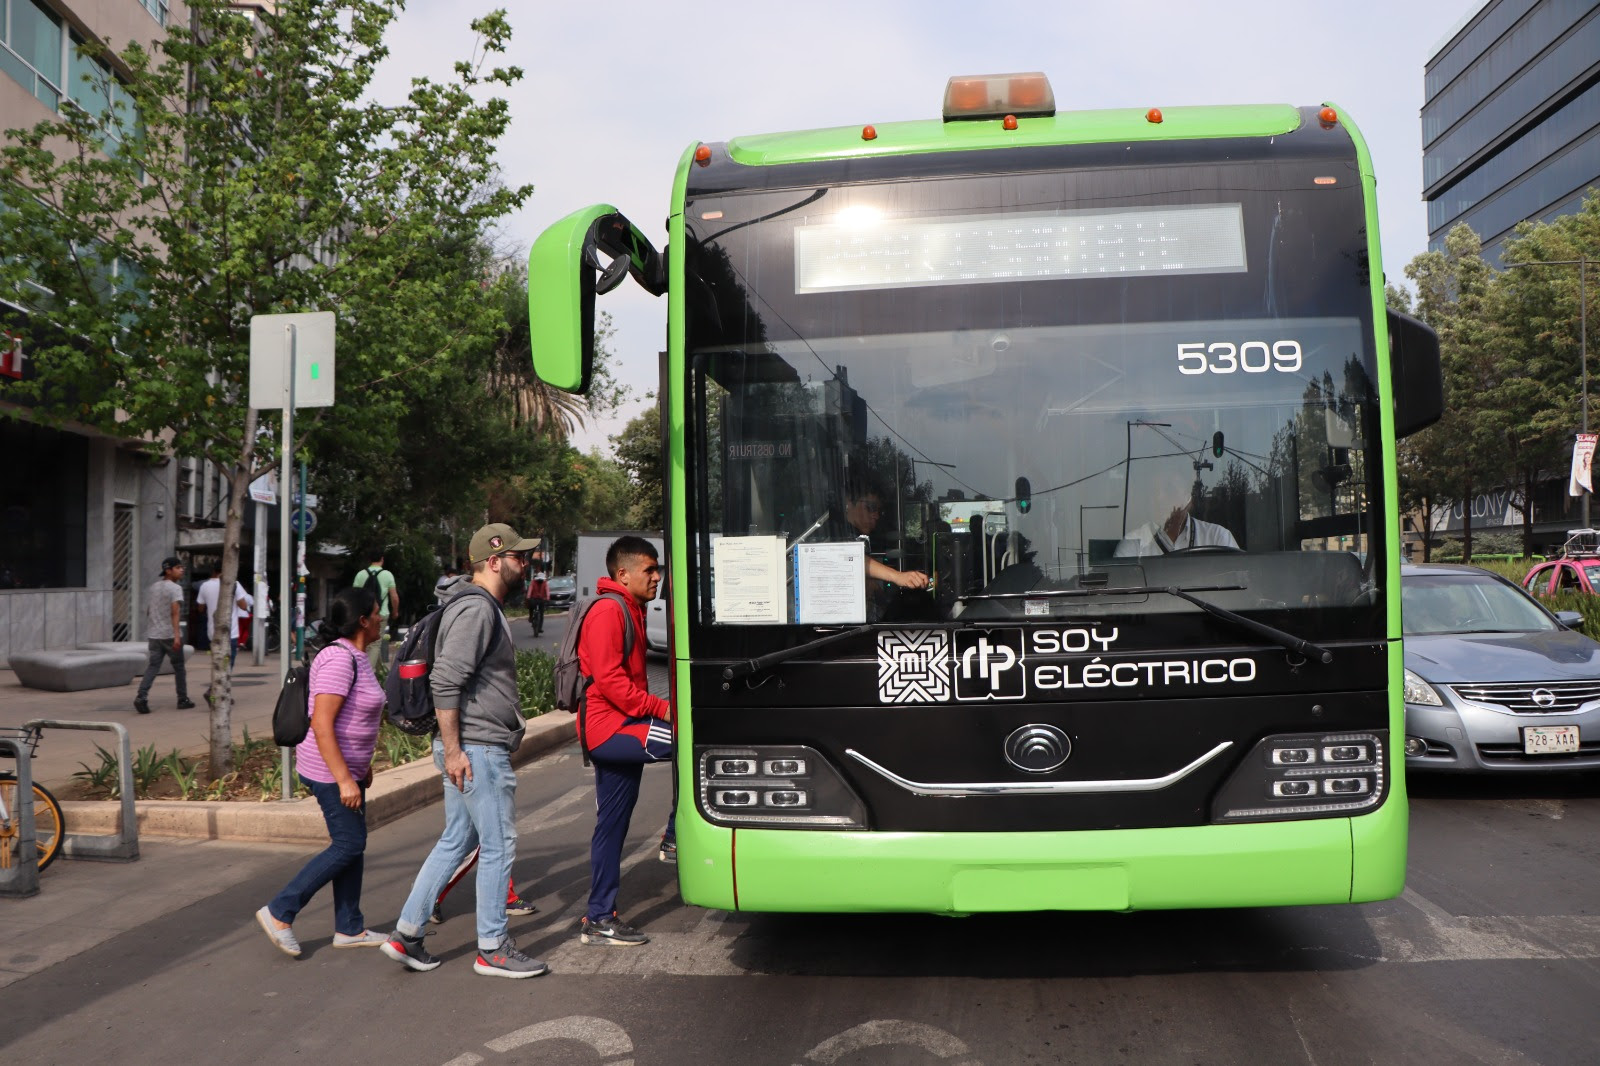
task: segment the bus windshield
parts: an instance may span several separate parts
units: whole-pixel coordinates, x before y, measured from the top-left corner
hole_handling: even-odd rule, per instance
[[[1381,594],[1368,559],[1382,556],[1378,437],[1364,217],[1355,177],[1325,162],[1151,168],[1128,173],[1030,173],[726,194],[692,201],[687,212],[691,526],[696,532],[700,624],[741,621],[715,593],[713,544],[721,538],[761,538],[782,548],[782,624],[1047,618],[1124,613],[1194,615],[1182,598],[1115,591],[1173,585],[1208,589],[1208,599],[1235,611],[1270,615],[1305,636],[1368,637],[1382,633]],[[866,560],[928,581],[860,577],[863,594],[844,604],[836,567],[867,566]]]

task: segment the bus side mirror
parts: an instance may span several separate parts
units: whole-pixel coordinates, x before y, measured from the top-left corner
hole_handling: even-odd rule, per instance
[[[628,273],[654,296],[666,290],[665,260],[635,226],[611,205],[600,204],[579,210],[546,228],[529,251],[528,292],[530,339],[535,374],[546,383],[570,392],[586,393],[591,381],[594,353],[594,296],[613,290]]]
[[[1445,408],[1438,336],[1434,330],[1421,321],[1390,309],[1387,318],[1390,347],[1391,384],[1395,407],[1394,418],[1396,438],[1404,438],[1439,421]]]

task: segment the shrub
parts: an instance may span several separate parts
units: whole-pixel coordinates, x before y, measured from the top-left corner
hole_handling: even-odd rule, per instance
[[[518,650],[516,654],[516,670],[517,686],[522,713],[525,718],[532,718],[548,712],[554,708],[554,657],[542,651],[528,651]]]

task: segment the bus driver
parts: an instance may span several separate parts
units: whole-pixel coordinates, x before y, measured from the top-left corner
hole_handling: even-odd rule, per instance
[[[1191,463],[1181,456],[1165,460],[1158,468],[1154,501],[1157,516],[1170,502],[1170,511],[1161,520],[1147,522],[1132,531],[1118,543],[1114,553],[1115,557],[1153,556],[1198,547],[1220,547],[1238,550],[1239,546],[1233,534],[1221,525],[1196,519],[1192,515],[1194,483],[1198,480]]]

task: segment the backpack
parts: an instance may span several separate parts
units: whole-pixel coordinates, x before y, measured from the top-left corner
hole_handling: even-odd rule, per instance
[[[310,731],[309,675],[312,661],[327,645],[318,646],[314,649],[308,644],[308,657],[298,664],[291,664],[275,705],[272,721],[274,741],[279,747],[294,747],[301,743]],[[350,691],[345,697],[352,695],[359,673],[358,666],[354,668]]]
[[[387,617],[389,610],[388,598],[383,594],[380,579],[383,569],[369,566],[358,573],[357,577],[363,579],[352,583],[354,587],[370,587],[378,602],[380,613]]]
[[[489,598],[498,611],[499,605],[488,592],[469,584],[467,588],[445,603],[431,606],[421,619],[411,627],[399,645],[390,670],[383,684],[387,704],[386,717],[401,732],[414,736],[429,736],[437,730],[437,719],[431,687],[431,670],[435,660],[437,634],[444,615],[457,601],[479,594]],[[483,655],[485,659],[501,637],[502,625],[496,625]]]
[[[586,738],[586,692],[594,678],[582,674],[579,662],[579,647],[582,625],[592,607],[602,599],[612,600],[621,607],[624,621],[623,659],[630,658],[635,637],[632,614],[622,596],[616,593],[609,592],[580,599],[570,613],[567,629],[558,652],[554,670],[555,708],[578,714],[578,735],[584,766],[590,764]]]

